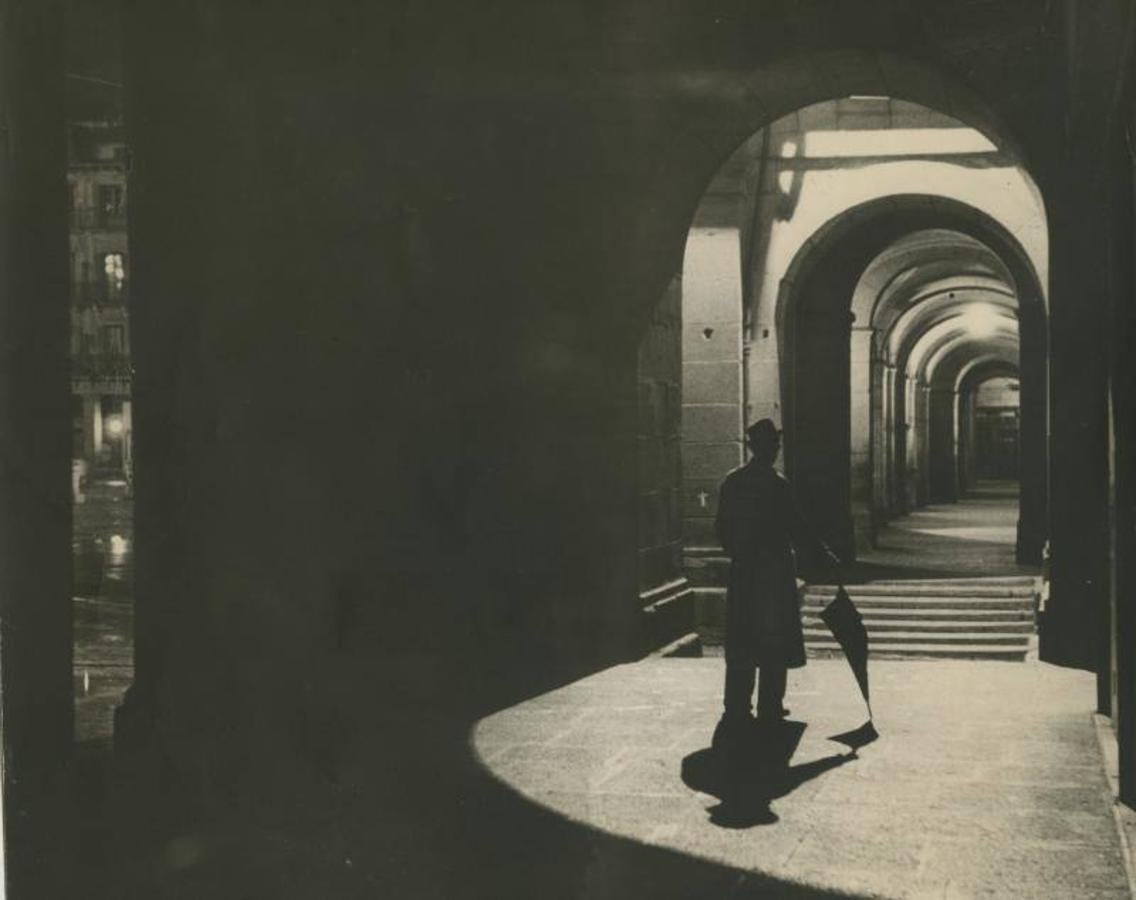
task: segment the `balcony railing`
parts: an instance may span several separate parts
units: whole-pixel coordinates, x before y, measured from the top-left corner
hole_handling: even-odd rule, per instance
[[[120,350],[109,350],[103,351],[90,348],[85,348],[71,355],[71,373],[73,377],[100,378],[128,378],[132,376],[131,362],[128,354]]]
[[[125,209],[110,210],[97,208],[73,208],[71,212],[71,229],[76,230],[108,230],[119,231],[126,229],[127,217]]]
[[[119,287],[113,290],[104,282],[73,282],[71,286],[71,297],[73,305],[80,306],[92,306],[123,307],[127,305],[128,295],[128,286],[125,282]]]

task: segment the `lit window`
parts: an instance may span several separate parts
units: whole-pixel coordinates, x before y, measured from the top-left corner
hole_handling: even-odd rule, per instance
[[[125,273],[124,258],[122,254],[116,253],[105,255],[104,268],[108,284],[120,289],[125,280]]]
[[[103,259],[104,265],[104,284],[107,298],[116,298],[122,295],[126,277],[125,262],[125,256],[121,253],[111,253],[105,255]]]

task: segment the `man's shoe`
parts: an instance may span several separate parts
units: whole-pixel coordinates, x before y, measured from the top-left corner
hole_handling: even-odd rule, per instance
[[[759,714],[755,721],[760,724],[769,723],[774,723],[787,718],[790,714],[790,710],[782,706],[777,713],[766,715]]]

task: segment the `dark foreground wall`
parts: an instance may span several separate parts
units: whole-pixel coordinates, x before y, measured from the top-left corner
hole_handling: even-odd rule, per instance
[[[0,2],[0,681],[2,685],[4,812],[10,884],[52,864],[34,849],[58,838],[59,776],[69,756],[72,733],[70,535],[70,386],[68,362],[67,204],[63,112],[62,18],[53,3]]]

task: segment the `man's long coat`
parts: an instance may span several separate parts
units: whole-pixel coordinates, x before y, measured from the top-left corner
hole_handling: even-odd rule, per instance
[[[799,544],[804,529],[787,480],[770,466],[761,466],[752,462],[730,473],[721,487],[716,525],[718,538],[731,559],[727,596],[726,660],[742,664],[794,668],[806,665],[797,585],[794,546]]]

